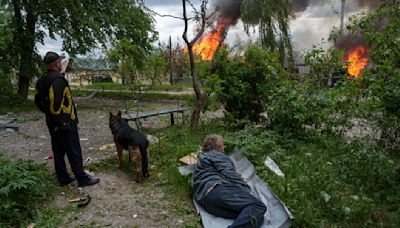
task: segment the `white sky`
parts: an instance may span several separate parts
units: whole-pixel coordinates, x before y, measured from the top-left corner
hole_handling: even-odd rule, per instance
[[[290,23],[290,27],[295,49],[300,51],[311,49],[313,44],[321,43],[322,38],[327,39],[333,26],[339,27],[339,17],[333,13],[332,4],[319,4],[307,8],[304,12],[300,14]],[[164,43],[168,42],[169,36],[171,36],[173,43],[182,42],[181,36],[184,28],[183,21],[174,18],[154,16],[156,22],[155,27],[159,34],[160,41]],[[181,0],[145,0],[145,5],[152,10],[160,14],[167,14],[182,17],[182,5]],[[230,28],[226,40],[229,45],[233,45],[239,43],[247,43],[256,39],[257,35],[257,28],[254,29],[256,33],[250,37],[244,32],[243,24],[239,21],[237,25]],[[62,41],[59,37],[55,40],[46,37],[44,41],[44,45],[38,43],[37,47],[40,54],[43,55],[48,51],[54,51],[61,52],[61,47]],[[347,11],[352,12],[345,15],[347,16],[361,11],[355,6],[350,4]],[[333,9],[339,11],[339,1],[329,0],[335,2]],[[193,2],[198,5],[199,0]],[[194,29],[188,31],[194,33]],[[329,45],[327,42],[325,46]]]

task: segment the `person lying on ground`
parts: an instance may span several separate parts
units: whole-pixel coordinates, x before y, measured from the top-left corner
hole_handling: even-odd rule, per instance
[[[237,173],[233,163],[230,159],[224,152],[224,141],[221,135],[209,135],[204,141],[202,152],[199,156],[193,172],[192,183],[192,187],[194,194],[194,199],[209,213],[219,217],[236,220],[228,227],[239,227],[243,228],[248,227],[259,227],[263,224],[266,207],[260,200],[251,194],[251,190],[239,173]]]

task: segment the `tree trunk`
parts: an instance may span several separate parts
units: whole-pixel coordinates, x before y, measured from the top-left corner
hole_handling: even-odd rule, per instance
[[[26,22],[22,19],[21,10],[22,8],[19,1],[13,0],[12,2],[14,10],[14,14],[16,22],[16,28],[14,33],[14,37],[15,43],[19,57],[18,92],[24,100],[28,98],[28,91],[31,79],[33,75],[35,68],[33,60],[34,49],[35,45],[35,28],[37,20],[37,16],[35,15],[34,8],[37,4],[37,1],[34,1],[29,5],[25,7],[26,13]]]
[[[122,51],[121,66],[121,80],[122,84],[125,84],[126,83],[125,74],[125,53],[123,48]]]
[[[187,37],[188,23],[189,19],[187,18],[186,11],[186,0],[182,0],[183,8],[183,18],[185,23],[185,27],[184,32],[182,36],[184,40],[187,45],[188,50],[190,59],[190,63],[192,80],[193,87],[195,91],[196,96],[196,100],[195,104],[191,118],[191,130],[196,131],[198,127],[201,112],[204,108],[207,96],[202,87],[201,83],[197,77],[197,72],[194,57],[193,50],[193,46],[205,31],[206,15],[206,1],[202,1],[201,10],[201,28],[193,39],[189,42]]]

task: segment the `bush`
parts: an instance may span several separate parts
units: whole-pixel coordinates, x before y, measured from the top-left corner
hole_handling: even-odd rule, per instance
[[[23,226],[30,220],[36,217],[41,200],[50,195],[53,186],[49,179],[48,172],[44,165],[40,165],[36,164],[32,161],[21,160],[15,161],[8,161],[0,157],[0,216],[2,224],[14,226]]]
[[[215,88],[217,97],[224,106],[226,111],[225,115],[228,122],[235,123],[239,123],[240,127],[244,127],[246,122],[261,122],[260,114],[265,111],[264,106],[272,89],[281,78],[284,77],[284,72],[279,60],[277,53],[271,53],[255,47],[250,47],[243,57],[238,57],[233,60],[229,59],[226,52],[223,52],[216,62],[216,73],[220,80],[220,88]]]

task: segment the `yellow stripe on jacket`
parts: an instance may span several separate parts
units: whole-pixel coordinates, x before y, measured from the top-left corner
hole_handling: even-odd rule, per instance
[[[65,113],[70,113],[71,120],[75,120],[76,117],[71,94],[69,87],[65,87],[63,93],[63,95],[60,106],[56,111],[56,108],[54,106],[54,91],[52,85],[49,90],[50,108],[50,113],[54,115],[60,115],[62,110],[64,114]],[[67,99],[67,106],[65,106],[65,99]]]

